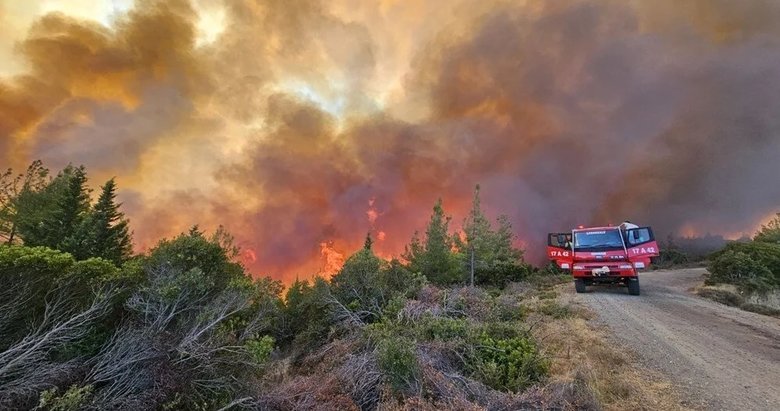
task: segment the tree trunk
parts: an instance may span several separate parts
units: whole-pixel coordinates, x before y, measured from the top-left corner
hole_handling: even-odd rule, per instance
[[[12,224],[9,236],[7,242],[8,246],[9,245],[13,244],[13,242],[15,235],[15,223],[12,223]]]
[[[471,287],[474,287],[474,249],[472,245],[471,250],[471,255],[470,274],[470,279]]]

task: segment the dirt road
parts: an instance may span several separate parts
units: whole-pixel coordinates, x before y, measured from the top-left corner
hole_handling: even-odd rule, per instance
[[[641,296],[628,296],[625,288],[589,287],[589,293],[576,295],[575,300],[584,303],[597,313],[600,321],[607,325],[619,339],[638,353],[644,366],[650,367],[668,376],[687,397],[687,404],[693,408],[728,410],[780,410],[780,320],[726,306],[697,297],[689,289],[702,283],[703,269],[685,269],[643,273],[641,277]]]

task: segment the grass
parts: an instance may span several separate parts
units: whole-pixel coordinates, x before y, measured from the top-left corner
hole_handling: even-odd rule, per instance
[[[566,409],[647,410],[678,410],[687,408],[680,404],[680,395],[670,383],[657,374],[638,365],[634,355],[608,338],[608,331],[596,325],[589,320],[595,317],[585,308],[567,301],[570,297],[564,294],[551,305],[547,302],[542,302],[539,307],[556,307],[539,309],[529,317],[529,322],[536,322],[532,332],[543,348],[543,355],[550,359],[548,382],[544,389],[552,395],[566,397],[570,403],[561,405]],[[561,311],[560,307],[566,307],[566,316],[554,315]],[[554,321],[550,321],[546,310],[551,310]]]
[[[553,317],[555,319],[562,319],[574,316],[572,308],[568,305],[563,305],[555,301],[550,301],[548,300],[541,304],[536,308],[537,312],[549,316]]]
[[[780,318],[780,309],[757,303],[747,301],[748,299],[739,292],[735,286],[725,285],[712,285],[699,287],[696,291],[699,296],[703,297],[722,304],[742,309],[743,310],[773,317]]]
[[[745,303],[740,308],[744,310],[764,315],[773,317],[780,318],[780,309],[778,309],[759,304],[749,303]]]

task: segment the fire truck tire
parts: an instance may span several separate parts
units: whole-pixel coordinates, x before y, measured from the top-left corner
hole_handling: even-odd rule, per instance
[[[585,280],[581,279],[575,279],[574,284],[575,282],[575,289],[577,293],[585,293],[587,290]]]
[[[629,295],[640,295],[640,289],[639,282],[638,278],[629,278],[627,281]]]

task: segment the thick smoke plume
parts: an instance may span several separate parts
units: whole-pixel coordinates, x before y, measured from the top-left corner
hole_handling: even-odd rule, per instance
[[[532,257],[540,255],[545,233],[583,224],[606,224],[628,219],[655,227],[658,234],[749,233],[780,206],[780,29],[780,3],[769,1],[459,1],[451,2],[258,0],[138,1],[107,24],[70,17],[67,12],[40,15],[24,33],[0,32],[0,36],[16,35],[12,49],[25,70],[0,78],[0,164],[19,167],[38,157],[54,169],[70,162],[86,164],[96,184],[116,174],[140,249],[197,223],[209,229],[223,223],[245,249],[244,259],[254,272],[283,278],[306,277],[340,261],[340,255],[359,246],[370,230],[382,255],[397,254],[415,230],[423,227],[438,196],[458,223],[467,210],[474,185],[480,183],[489,214],[508,213],[520,241]],[[0,24],[10,19],[0,1]]]

